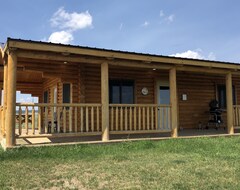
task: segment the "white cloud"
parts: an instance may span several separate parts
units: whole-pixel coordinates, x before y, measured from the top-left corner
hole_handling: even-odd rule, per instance
[[[48,40],[50,42],[57,43],[70,44],[73,40],[74,38],[71,32],[63,31],[59,31],[61,32],[55,32],[51,34]]]
[[[163,10],[160,10],[160,17],[164,17],[165,15]]]
[[[122,30],[123,26],[123,23],[121,23],[119,27],[119,30]]]
[[[47,41],[51,42],[56,43],[70,44],[74,39],[73,33],[78,30],[84,29],[92,26],[93,19],[91,15],[88,11],[82,12],[71,12],[73,13],[68,12],[63,8],[65,7],[61,7],[55,12],[50,20],[51,26],[61,31],[56,31],[51,34],[48,39],[43,37],[42,41]]]
[[[141,26],[145,27],[149,26],[150,23],[147,21],[145,21]]]
[[[216,55],[212,52],[210,52],[208,56],[208,59],[211,60],[216,60]]]
[[[61,29],[66,29],[72,31],[73,31],[86,28],[92,26],[92,17],[88,11],[84,12],[76,13],[78,12],[69,13],[64,10],[64,7],[61,7],[55,12],[50,20],[51,24],[53,27],[57,27]]]
[[[167,21],[171,23],[172,22],[174,21],[175,16],[176,15],[172,14],[167,17],[166,18]]]
[[[189,50],[181,53],[178,53],[170,55],[169,56],[177,57],[186,58],[200,59],[204,59],[215,60],[216,58],[216,57],[213,52],[210,52],[207,57],[204,56],[202,50],[200,49],[199,49],[192,51],[193,50]]]

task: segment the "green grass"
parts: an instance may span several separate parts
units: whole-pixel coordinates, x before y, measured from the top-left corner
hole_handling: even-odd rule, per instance
[[[0,189],[240,189],[240,137],[230,137],[228,138],[209,138],[187,139],[176,139],[161,141],[151,141],[131,142],[107,145],[84,145],[53,147],[31,148],[21,148],[4,152],[0,149]]]

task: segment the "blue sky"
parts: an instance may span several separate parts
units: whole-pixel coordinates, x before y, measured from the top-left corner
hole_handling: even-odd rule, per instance
[[[0,16],[1,20],[0,35],[0,42],[5,42],[7,37],[67,43],[79,45],[120,50],[167,55],[175,55],[179,56],[235,62],[240,62],[240,13],[239,9],[240,5],[240,1],[234,0],[229,1],[225,0],[212,0],[208,1],[204,0],[199,1],[193,0],[167,0],[98,0],[36,0],[32,1],[26,0],[19,1],[15,0],[10,1],[0,0]]]
[[[8,1],[4,0],[0,0],[0,16],[1,20],[0,35],[0,42],[6,42],[7,37],[63,43],[86,46],[128,51],[185,57],[235,62],[240,63],[240,13],[239,9],[240,5],[240,1],[234,0],[229,1],[225,0],[212,0],[208,1],[204,0],[199,1],[193,0],[124,0],[34,0],[14,0]],[[37,101],[30,96],[22,95],[17,92],[17,100],[26,102]]]

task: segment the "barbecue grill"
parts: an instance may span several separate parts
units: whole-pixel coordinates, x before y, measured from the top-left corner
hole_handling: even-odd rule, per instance
[[[220,127],[223,122],[222,118],[222,114],[223,110],[219,107],[219,102],[216,100],[212,100],[209,104],[209,119],[207,124],[206,129],[209,129],[210,125],[211,126],[215,127],[216,130]]]

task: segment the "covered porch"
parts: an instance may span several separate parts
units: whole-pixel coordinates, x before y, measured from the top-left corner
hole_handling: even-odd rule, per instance
[[[196,131],[200,134],[231,134],[240,126],[240,108],[237,104],[240,84],[239,73],[240,66],[235,64],[158,56],[82,47],[28,41],[22,40],[8,39],[6,46],[1,52],[3,68],[3,101],[0,113],[0,119],[2,142],[2,146],[8,148],[21,144],[19,140],[43,138],[49,143],[65,141],[93,141],[97,140],[106,141],[118,138],[137,137],[176,137],[180,135],[196,135]],[[217,84],[225,85],[226,99],[226,108],[223,115],[224,121],[223,127],[218,130],[202,130],[198,131],[199,123],[205,126],[208,120],[208,103],[213,99],[217,99]],[[16,103],[16,93],[17,89],[23,93],[28,93],[39,98],[39,103]],[[202,100],[197,100],[201,93],[203,93]],[[194,81],[199,87],[194,86]],[[55,139],[54,142],[48,139]],[[167,96],[162,96],[165,92]]]

